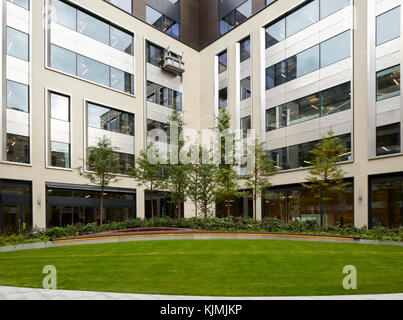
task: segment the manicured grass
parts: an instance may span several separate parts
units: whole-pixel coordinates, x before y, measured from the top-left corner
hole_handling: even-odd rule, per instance
[[[207,240],[203,241],[166,241],[138,242],[64,247],[7,253],[0,253],[0,285],[41,288],[43,279],[42,268],[47,265],[54,265],[58,272],[58,289],[135,293],[191,295],[220,296],[275,296],[398,293],[403,292],[403,247],[326,243],[281,241],[264,241]],[[358,290],[344,290],[341,284],[345,276],[342,272],[345,265],[354,265],[358,272]]]

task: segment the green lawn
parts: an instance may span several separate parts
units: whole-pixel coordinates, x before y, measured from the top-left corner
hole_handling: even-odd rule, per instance
[[[55,265],[58,272],[58,289],[157,294],[236,296],[320,295],[349,294],[403,293],[403,247],[348,244],[282,241],[234,241],[228,240],[206,241],[157,241],[63,247],[10,253],[0,253],[0,285],[41,288],[43,277],[42,270],[45,265]],[[342,271],[345,265],[355,265],[358,271],[358,290],[344,290],[342,286],[344,276]]]

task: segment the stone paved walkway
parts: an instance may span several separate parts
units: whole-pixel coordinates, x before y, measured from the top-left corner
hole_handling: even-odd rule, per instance
[[[57,290],[57,291],[37,289],[6,287],[0,287],[0,300],[162,300],[175,300],[179,301],[184,300],[403,300],[403,294],[369,295],[343,296],[300,297],[278,297],[274,298],[270,297],[266,298],[235,298],[213,297],[201,297],[179,296],[144,295],[142,294],[126,294],[112,293],[94,292],[72,291]]]

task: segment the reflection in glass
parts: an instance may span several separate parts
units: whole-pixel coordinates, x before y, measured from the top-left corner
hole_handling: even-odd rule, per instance
[[[55,142],[51,141],[51,165],[52,167],[63,168],[70,168],[70,145],[65,143]]]
[[[70,120],[70,98],[66,96],[54,93],[50,93],[50,101],[51,109],[50,107],[51,114],[51,118],[63,121],[69,122]]]
[[[134,94],[134,76],[131,74],[112,67],[110,67],[110,74],[111,80],[110,87],[117,90],[128,93],[129,94]]]
[[[400,65],[381,71],[377,72],[376,76],[377,78],[377,101],[384,100],[396,96],[400,95]]]
[[[109,36],[110,38],[109,29],[109,25],[101,21],[100,20],[78,10],[77,15],[77,32],[81,33],[91,38],[101,42],[105,44],[109,45]]]
[[[276,23],[266,28],[266,49],[280,42],[286,38],[285,29],[285,19],[282,19]]]
[[[351,34],[350,30],[347,31],[321,43],[320,45],[321,55],[321,68],[325,67],[332,64],[345,59],[351,56]]]
[[[228,99],[227,88],[222,88],[224,89],[219,90],[219,109],[226,108],[228,105]]]
[[[376,26],[377,31],[376,32],[377,39],[376,41],[376,45],[380,45],[384,43],[397,38],[400,37],[401,29],[401,11],[400,6],[387,12],[382,14],[377,17]]]
[[[288,16],[286,18],[286,26],[287,38],[294,34],[311,25],[319,21],[319,0],[315,0],[310,3]]]
[[[7,108],[28,113],[29,111],[29,88],[27,85],[19,83],[9,80],[7,80]]]
[[[322,116],[328,115],[347,110],[351,109],[351,83],[349,82],[344,84],[343,84],[321,92],[322,107]]]
[[[240,87],[241,95],[240,97],[241,101],[242,101],[251,97],[251,78],[250,76],[246,78],[242,80],[241,79]]]
[[[351,4],[351,0],[336,0],[338,1],[330,0],[320,0],[320,18],[323,19],[340,10],[350,5]]]
[[[60,47],[52,44],[51,47],[51,55],[50,62],[51,68],[64,72],[71,75],[76,75],[77,57],[76,53],[70,51]]]
[[[149,42],[147,42],[146,53],[147,58],[147,62],[159,67],[161,65],[161,61],[164,53],[164,49]]]
[[[121,30],[111,26],[110,29],[110,46],[128,54],[133,55],[133,36],[128,34],[125,32]]]
[[[73,7],[61,1],[57,0],[52,0],[51,3],[51,20],[56,22],[75,31],[77,28],[77,10]]]
[[[27,10],[29,10],[29,0],[6,0],[8,1],[23,8]]]
[[[293,125],[302,122],[317,118],[320,116],[320,99],[319,94],[314,94],[316,95],[309,96],[286,104],[289,116],[288,125]]]
[[[6,144],[7,160],[8,162],[12,162],[26,164],[30,164],[30,152],[29,137],[21,136],[7,133],[7,146]]]
[[[78,54],[77,61],[77,76],[90,81],[109,87],[110,83],[109,66],[95,60],[79,55]]]
[[[14,57],[27,61],[29,61],[29,35],[25,33],[12,28],[7,26],[7,54]]]
[[[240,44],[240,56],[241,62],[248,60],[251,56],[250,45],[250,39],[249,37],[246,39],[241,41]]]
[[[219,70],[219,74],[223,73],[223,72],[227,71],[227,51],[224,52],[218,55]]]
[[[106,0],[109,2],[123,10],[129,13],[132,13],[132,0]]]

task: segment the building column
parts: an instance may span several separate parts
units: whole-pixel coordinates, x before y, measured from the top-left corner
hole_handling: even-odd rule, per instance
[[[44,182],[39,179],[33,179],[32,186],[32,204],[33,224],[33,228],[44,229],[46,228],[46,187]]]
[[[137,197],[136,206],[137,218],[142,219],[146,218],[145,217],[145,191],[141,189],[137,189],[136,196]]]

